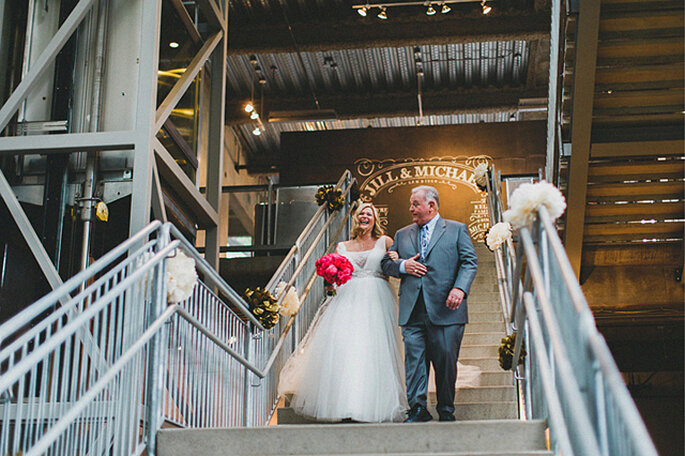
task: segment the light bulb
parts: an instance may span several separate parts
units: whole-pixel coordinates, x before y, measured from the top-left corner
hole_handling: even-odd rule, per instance
[[[262,133],[260,128],[258,127],[256,127],[252,132],[253,135],[258,136],[262,134],[260,133]]]
[[[450,12],[451,10],[451,9],[447,4],[443,4],[441,11],[442,14],[446,14]]]
[[[366,17],[368,12],[367,8],[366,7],[362,7],[362,8],[357,9],[358,14],[363,17]]]
[[[253,111],[254,109],[254,105],[253,107],[252,103],[247,103],[244,108],[245,112],[249,113]]]
[[[250,116],[251,119],[255,120],[259,118],[259,114],[257,112],[253,110]]]
[[[436,14],[436,10],[433,7],[431,3],[426,11],[426,15],[427,15],[431,16]]]
[[[377,17],[383,20],[385,20],[388,18],[385,7],[381,7],[381,11],[378,13]]]
[[[169,47],[173,48],[177,48],[179,47],[179,43],[175,42],[170,42],[169,45]]]
[[[490,13],[492,9],[491,7],[487,5],[485,0],[483,0],[481,4],[482,6],[482,14],[485,15],[489,14]]]

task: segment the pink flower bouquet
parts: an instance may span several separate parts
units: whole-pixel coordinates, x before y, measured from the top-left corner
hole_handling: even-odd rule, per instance
[[[329,284],[341,285],[345,283],[349,280],[354,269],[352,265],[347,258],[338,254],[332,253],[324,256],[318,259],[315,264],[317,273],[320,276]]]

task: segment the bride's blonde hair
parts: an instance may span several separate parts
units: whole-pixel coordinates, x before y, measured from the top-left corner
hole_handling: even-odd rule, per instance
[[[358,237],[363,233],[363,229],[359,225],[359,221],[358,219],[360,212],[366,208],[370,208],[373,212],[374,216],[374,221],[372,231],[371,233],[374,238],[379,238],[385,234],[385,232],[381,225],[378,211],[376,207],[371,203],[361,203],[355,211],[352,222],[352,230],[351,228],[352,239],[356,239]]]

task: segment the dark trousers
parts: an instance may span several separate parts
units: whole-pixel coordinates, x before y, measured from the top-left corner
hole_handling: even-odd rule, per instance
[[[464,324],[456,324],[441,326],[432,324],[428,316],[421,290],[411,315],[406,325],[402,326],[402,332],[405,348],[405,368],[408,404],[412,407],[419,404],[427,408],[427,394],[430,362],[432,362],[435,371],[436,390],[438,403],[437,408],[438,412],[454,413],[455,384],[457,375],[457,361],[465,326]]]

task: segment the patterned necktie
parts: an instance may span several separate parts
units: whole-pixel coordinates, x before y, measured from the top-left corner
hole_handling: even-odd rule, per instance
[[[420,232],[420,247],[421,261],[425,260],[426,253],[429,241],[427,224],[421,227]]]

